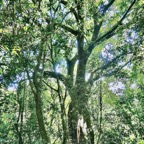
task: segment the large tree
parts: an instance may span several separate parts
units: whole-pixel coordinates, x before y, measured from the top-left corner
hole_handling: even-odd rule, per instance
[[[52,87],[49,84],[50,78],[54,78],[57,84],[55,91],[57,91],[60,103],[62,124],[63,128],[63,143],[90,143],[95,144],[94,130],[89,109],[89,104],[88,102],[91,97],[91,88],[96,80],[97,80],[103,76],[109,76],[118,71],[119,69],[117,65],[121,58],[128,53],[133,53],[133,51],[124,51],[123,48],[124,45],[118,44],[118,40],[122,42],[122,36],[127,40],[128,36],[123,36],[124,32],[129,29],[133,29],[133,25],[134,15],[136,15],[135,9],[141,6],[142,4],[136,0],[119,1],[115,0],[73,0],[66,1],[66,0],[36,1],[34,0],[30,1],[20,0],[18,1],[4,1],[1,5],[1,20],[4,22],[1,22],[2,29],[1,30],[1,40],[3,43],[1,46],[7,55],[9,55],[10,59],[4,59],[0,66],[9,64],[10,71],[6,70],[4,76],[8,83],[24,72],[27,74],[31,90],[34,96],[36,113],[38,122],[39,130],[44,143],[50,143],[50,139],[45,124],[43,113],[43,101],[42,97],[44,84],[48,85],[48,87]],[[114,53],[112,58],[102,65],[102,61],[97,62],[98,56],[100,52],[105,46],[111,44],[114,48],[112,49],[122,49],[122,52]],[[70,97],[70,103],[68,109],[68,121],[69,135],[68,137],[67,124],[64,115],[65,101],[64,103],[65,98],[62,97],[62,89],[65,89],[68,93]],[[82,128],[77,125],[80,118],[83,118],[87,126],[87,136],[82,132]],[[78,130],[80,127],[80,139],[78,136]],[[8,76],[13,70],[12,78]],[[117,69],[107,69],[113,66]]]

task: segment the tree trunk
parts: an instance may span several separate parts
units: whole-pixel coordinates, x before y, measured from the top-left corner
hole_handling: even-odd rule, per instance
[[[87,125],[87,136],[83,135],[83,134],[84,133],[80,132],[79,144],[85,144],[89,143],[94,144],[94,133],[92,129],[91,121],[89,111],[87,102],[88,102],[89,95],[88,95],[90,91],[88,90],[87,85],[84,81],[82,84],[82,77],[79,84],[77,84],[77,88],[76,88],[75,92],[70,92],[71,98],[71,102],[69,106],[68,116],[68,120],[69,130],[71,142],[72,144],[76,144],[78,143],[77,132],[77,125],[79,117],[79,115],[82,115],[84,119],[84,123],[85,121]]]
[[[80,130],[79,144],[85,144],[89,143],[94,144],[94,133],[92,129],[91,121],[89,111],[87,108],[87,102],[85,101],[81,101],[81,103],[79,106],[75,99],[74,101],[72,100],[69,106],[68,117],[69,132],[70,134],[70,140],[72,144],[76,144],[78,143],[77,132],[77,126],[79,115],[83,115],[84,119],[84,123],[85,121],[87,125],[87,135],[86,138]]]
[[[36,92],[34,96],[35,96],[36,111],[37,118],[39,127],[40,134],[42,138],[43,143],[46,144],[50,143],[50,141],[47,135],[47,134],[44,123],[43,117],[42,106],[42,102],[41,97],[38,91],[37,94]]]
[[[72,100],[69,106],[68,117],[69,134],[70,136],[70,143],[73,144],[77,144],[77,120],[78,122],[77,114],[78,116],[77,112],[76,107],[73,101]]]
[[[67,123],[65,122],[67,122],[65,118],[65,112],[64,103],[63,101],[63,105],[60,101],[61,113],[62,126],[63,132],[63,140],[62,144],[67,144],[68,142],[68,132]]]
[[[15,126],[19,140],[19,144],[23,144],[23,141],[22,136],[20,130],[19,132],[18,124],[16,122]]]
[[[69,106],[68,118],[69,128],[71,143],[74,144],[78,143],[81,144],[85,144],[89,143],[94,144],[94,132],[93,134],[91,123],[89,111],[87,105],[87,104],[89,97],[90,89],[89,91],[88,86],[86,82],[85,81],[85,74],[86,66],[89,55],[85,49],[84,51],[84,37],[83,33],[81,33],[77,36],[78,48],[78,64],[77,71],[76,82],[74,86],[76,90],[72,91],[69,87],[69,91],[71,98],[71,102]],[[80,138],[78,137],[77,139],[77,125],[79,117],[79,115],[82,115],[84,119],[84,122],[86,122],[87,128],[89,131],[88,133],[87,131],[87,136],[84,136],[82,132],[80,132]],[[81,26],[81,30],[83,30],[83,22]]]

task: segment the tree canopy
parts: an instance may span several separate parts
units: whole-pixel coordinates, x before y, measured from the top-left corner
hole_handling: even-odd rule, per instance
[[[144,28],[143,22],[144,18],[144,4],[143,0],[2,0],[0,3],[0,95],[0,143],[29,144],[92,144],[121,144],[125,143],[127,144],[144,143],[144,115],[143,111],[144,107],[144,44],[143,40]]]

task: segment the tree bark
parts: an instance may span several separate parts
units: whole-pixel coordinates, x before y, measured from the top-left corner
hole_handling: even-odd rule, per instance
[[[79,115],[83,115],[84,119],[84,123],[85,121],[87,125],[87,136],[85,137],[81,131],[80,133],[79,144],[85,144],[89,143],[94,144],[94,133],[92,129],[91,121],[89,111],[87,106],[88,98],[84,98],[83,100],[77,100],[80,98],[75,98],[74,100],[73,98],[69,106],[68,117],[68,121],[70,137],[70,140],[72,144],[76,144],[78,143],[77,134],[77,124]],[[75,97],[79,97],[78,95]],[[83,91],[84,93],[84,90]]]
[[[71,97],[71,102],[69,106],[68,119],[70,136],[71,142],[72,144],[76,144],[78,143],[77,132],[77,126],[78,120],[79,115],[82,115],[84,118],[84,122],[86,122],[87,126],[87,127],[89,130],[87,137],[82,134],[84,133],[80,132],[79,144],[86,144],[90,142],[92,144],[94,144],[94,136],[92,128],[91,123],[90,117],[87,105],[88,100],[90,91],[89,91],[87,86],[88,86],[85,81],[85,74],[86,66],[88,59],[89,55],[85,49],[84,51],[84,28],[83,17],[80,16],[81,12],[82,14],[82,4],[79,3],[78,5],[81,9],[79,12],[79,17],[81,21],[81,25],[79,27],[79,31],[82,31],[78,34],[77,38],[78,48],[78,65],[77,69],[76,82],[74,86],[73,87],[75,88],[74,92],[70,90],[69,92]],[[71,77],[73,77],[72,75]]]
[[[68,116],[68,120],[71,143],[73,144],[77,144],[78,143],[77,134],[77,125],[79,117],[79,115],[82,115],[84,118],[84,122],[86,122],[87,126],[87,136],[84,136],[82,132],[80,132],[79,144],[85,144],[89,143],[94,144],[94,132],[93,132],[91,123],[90,114],[88,108],[88,102],[90,90],[87,83],[85,81],[85,69],[87,61],[87,59],[86,55],[82,54],[82,58],[81,56],[82,61],[80,61],[78,66],[77,73],[76,83],[74,87],[75,87],[75,89],[69,92],[69,93],[71,97],[71,102],[69,106]],[[82,59],[85,57],[85,60]]]
[[[38,91],[37,93],[35,93],[34,97],[35,97],[36,111],[37,118],[39,127],[40,134],[42,138],[43,143],[46,144],[50,143],[50,141],[47,135],[47,133],[45,127],[44,120],[43,119],[42,104],[42,100],[40,95]]]
[[[18,128],[18,124],[16,122],[15,126],[19,140],[19,144],[23,144],[23,141],[21,133]]]
[[[41,71],[39,71],[40,64],[42,63],[44,69],[44,58],[42,62],[43,50],[44,49],[40,49],[39,54],[37,57],[37,64],[34,69],[32,81],[29,75],[28,69],[27,71],[26,69],[27,74],[30,84],[31,89],[33,93],[35,101],[36,114],[38,122],[39,130],[42,140],[43,144],[50,144],[50,140],[47,134],[44,122],[44,120],[42,108],[42,101],[41,97],[42,91],[42,82],[43,74],[43,70]]]

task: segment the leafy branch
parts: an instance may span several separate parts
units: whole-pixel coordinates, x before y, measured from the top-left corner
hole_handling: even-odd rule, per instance
[[[96,47],[95,46],[99,44],[105,40],[111,38],[114,34],[115,36],[115,30],[121,25],[123,21],[126,17],[127,15],[130,11],[133,6],[136,2],[136,0],[134,0],[129,7],[125,13],[122,17],[117,23],[118,24],[116,24],[107,32],[95,40],[93,43],[93,40],[89,46],[88,50],[91,54],[92,50]]]
[[[77,13],[75,9],[72,7],[70,7],[70,11],[74,14],[76,21],[79,22],[79,18]],[[68,5],[68,2],[64,0],[61,0],[61,3],[66,6]]]

